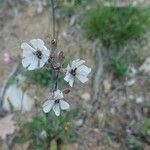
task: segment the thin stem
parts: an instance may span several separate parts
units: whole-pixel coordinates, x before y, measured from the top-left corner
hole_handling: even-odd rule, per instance
[[[51,0],[52,9],[52,13],[53,23],[53,39],[55,39],[55,11],[54,4],[54,0]]]
[[[54,87],[54,91],[56,91],[58,86],[58,81],[59,73],[56,73],[56,77]]]
[[[21,100],[21,113],[23,109],[23,101],[25,92],[23,90]]]
[[[62,145],[62,141],[60,138],[56,139],[57,149],[57,150],[61,150]]]

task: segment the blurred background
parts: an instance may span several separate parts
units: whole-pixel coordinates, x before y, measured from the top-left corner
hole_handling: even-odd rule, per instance
[[[21,63],[22,51],[20,47],[21,43],[30,41],[32,39],[40,38],[45,42],[47,47],[50,48],[50,43],[52,39],[52,27],[53,29],[51,0],[0,0],[0,150],[99,150],[150,150],[150,51],[150,0],[54,0],[56,23],[56,27],[58,42],[58,49],[65,52],[65,56],[64,67],[73,60],[80,58],[85,60],[88,67],[92,68],[89,81],[84,85],[77,81],[74,87],[69,94],[65,95],[67,101],[71,106],[70,112],[63,112],[60,117],[56,117],[52,111],[48,114],[42,113],[42,105],[45,100],[54,81],[54,74],[44,69],[32,71],[28,71],[22,67]],[[69,87],[64,81],[64,75],[59,76],[59,86],[61,90]]]

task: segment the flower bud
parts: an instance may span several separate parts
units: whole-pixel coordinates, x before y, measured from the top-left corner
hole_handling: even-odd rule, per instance
[[[28,87],[28,84],[26,83],[22,83],[21,85],[21,89],[24,93],[27,89]]]
[[[63,63],[65,56],[64,57],[64,52],[62,51],[60,51],[58,55],[58,59],[60,63]]]
[[[66,89],[62,92],[65,94],[68,94],[70,91],[70,89]]]
[[[57,41],[58,40],[54,39],[51,41],[51,45],[54,50],[57,46]]]

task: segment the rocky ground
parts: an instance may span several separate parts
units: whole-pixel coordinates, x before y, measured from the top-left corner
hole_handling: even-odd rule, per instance
[[[146,61],[141,63],[138,67],[131,66],[129,74],[125,78],[121,79],[114,77],[110,71],[101,72],[100,80],[98,85],[95,85],[97,69],[98,64],[94,54],[95,52],[94,44],[86,40],[78,28],[75,24],[79,14],[74,14],[73,16],[64,20],[59,22],[58,48],[62,50],[67,54],[74,58],[81,58],[86,60],[88,65],[92,68],[91,78],[89,82],[84,85],[77,83],[72,92],[67,98],[72,106],[72,108],[79,107],[80,112],[76,118],[75,122],[78,129],[77,131],[78,139],[76,144],[70,145],[68,149],[91,150],[120,150],[125,149],[124,141],[133,131],[130,127],[137,123],[142,117],[149,117],[150,113],[148,108],[143,107],[145,103],[149,102],[150,98],[150,85],[149,76],[150,72],[149,45],[143,46],[143,56]],[[20,58],[22,52],[20,46],[22,42],[35,38],[42,38],[48,46],[52,37],[52,26],[51,9],[44,4],[30,3],[16,0],[16,1],[0,2],[0,81],[0,88],[3,89],[5,81],[10,73],[14,69]],[[38,98],[39,111],[42,111],[40,107],[47,95],[48,89],[35,86],[31,84],[25,96],[24,105],[24,110],[27,111],[22,117],[29,121],[34,112],[35,106],[35,97]],[[21,107],[18,102],[21,97],[17,92],[20,93],[18,88],[13,85],[7,87],[3,102],[4,103],[3,107],[10,112],[10,108],[8,102],[8,96],[17,110]],[[9,133],[13,133],[15,128],[12,120],[12,116],[8,116],[5,121],[2,117],[0,121],[2,125],[9,124],[12,128],[11,132],[7,126],[6,129]],[[5,133],[2,133],[2,137],[0,150],[10,149],[9,145],[11,145],[11,140],[6,141]],[[13,150],[27,149],[29,143],[21,145],[14,145]],[[11,55],[11,60],[7,64],[4,60],[4,55],[5,51]],[[104,135],[109,135],[108,144],[104,144],[99,142],[103,139]],[[98,87],[98,96],[94,102],[95,87]],[[144,144],[144,150],[150,149],[149,144]],[[0,131],[1,133],[4,127],[0,125]]]

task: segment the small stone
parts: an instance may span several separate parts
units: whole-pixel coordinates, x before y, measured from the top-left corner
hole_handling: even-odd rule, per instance
[[[89,101],[90,99],[90,94],[88,93],[83,93],[81,96],[82,99],[86,101]]]
[[[128,75],[131,77],[135,76],[137,74],[137,70],[133,67],[131,67],[130,66]]]
[[[131,79],[125,82],[126,87],[127,86],[131,86],[135,84],[136,80],[134,79],[135,78]]]
[[[47,138],[47,134],[45,130],[43,130],[40,134],[40,136],[42,139],[46,139]]]
[[[104,80],[103,83],[104,88],[104,92],[107,93],[110,91],[111,87],[111,85],[109,81],[108,80]]]
[[[80,119],[75,122],[76,126],[78,126],[78,127],[83,125],[83,121],[84,120]]]
[[[150,74],[150,57],[146,59],[144,63],[143,63],[139,69],[141,71],[142,71],[147,74]]]
[[[115,114],[115,112],[116,112],[114,107],[113,106],[110,110],[111,114]]]
[[[136,103],[139,104],[143,103],[144,100],[143,97],[137,97],[136,99]]]
[[[7,89],[4,97],[3,108],[9,111],[11,111],[12,107],[11,109],[12,106],[14,110],[20,110],[21,108],[21,106],[22,92],[21,88],[14,84],[15,85],[12,85]],[[29,111],[33,108],[34,104],[34,99],[30,97],[25,93],[24,95],[23,102],[23,106],[22,110],[25,111]]]

